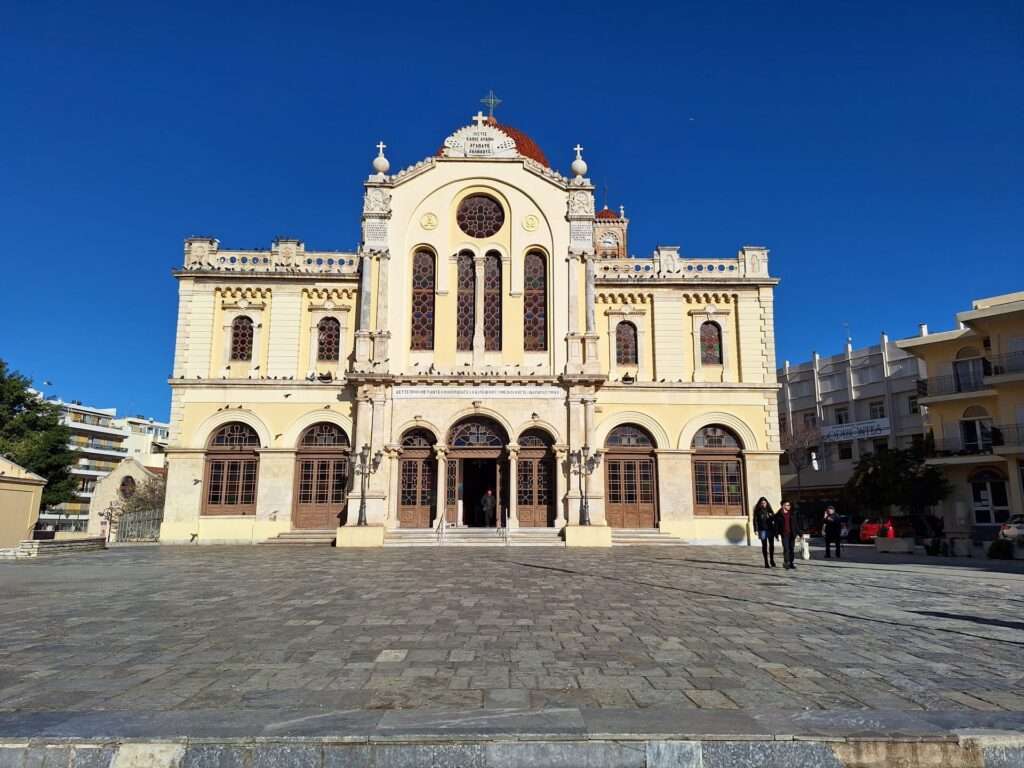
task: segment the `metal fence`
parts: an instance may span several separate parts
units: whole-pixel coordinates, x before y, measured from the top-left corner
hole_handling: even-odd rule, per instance
[[[163,518],[163,509],[126,512],[122,513],[117,520],[111,539],[118,542],[132,542],[157,541],[159,537],[160,526]]]

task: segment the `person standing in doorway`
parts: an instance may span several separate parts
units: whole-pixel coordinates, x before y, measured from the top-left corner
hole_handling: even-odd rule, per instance
[[[831,558],[831,545],[835,544],[835,555],[837,559],[841,559],[841,537],[842,523],[833,506],[826,507],[822,528],[822,532],[825,540],[825,558]]]
[[[480,503],[481,512],[486,525],[494,528],[496,520],[495,516],[496,506],[496,501],[492,489],[488,488]]]
[[[788,500],[784,500],[781,504],[780,510],[775,515],[775,530],[782,540],[785,569],[795,569],[794,556],[795,543],[798,537],[803,534],[797,516]]]
[[[753,514],[754,527],[761,544],[765,568],[776,567],[774,559],[774,541],[777,535],[774,523],[774,514],[769,502],[765,497],[760,497],[756,503]]]

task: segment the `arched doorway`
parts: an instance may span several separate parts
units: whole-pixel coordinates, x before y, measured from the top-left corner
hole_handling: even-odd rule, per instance
[[[403,434],[401,442],[401,457],[399,463],[399,499],[398,510],[399,526],[403,528],[431,528],[436,509],[436,477],[437,471],[434,453],[435,437],[428,429],[414,428]]]
[[[743,485],[742,445],[734,433],[721,426],[709,425],[698,431],[691,444],[693,450],[694,514],[706,516],[745,516]]]
[[[203,515],[255,515],[260,441],[254,429],[246,424],[239,422],[231,422],[220,427],[209,440],[205,462],[205,489]]]
[[[296,529],[330,529],[340,526],[345,511],[350,473],[350,445],[348,437],[342,428],[333,423],[321,422],[308,427],[300,436],[296,457],[296,489],[292,525]]]
[[[657,526],[656,460],[654,440],[647,431],[637,425],[626,424],[615,427],[609,434],[605,443],[605,512],[607,525],[617,528],[653,528]]]
[[[519,525],[523,527],[549,527],[555,524],[555,486],[553,440],[547,432],[539,429],[530,429],[521,434],[518,440],[520,447],[516,469],[516,487],[517,501],[516,514]]]
[[[471,416],[453,425],[448,435],[446,493],[446,515],[448,520],[474,527],[491,527],[503,525],[507,511],[508,488],[507,455],[508,435],[502,426],[492,419],[481,416]],[[489,490],[495,500],[493,513],[488,514],[483,500]]]

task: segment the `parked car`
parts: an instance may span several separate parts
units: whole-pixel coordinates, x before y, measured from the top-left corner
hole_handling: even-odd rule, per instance
[[[889,537],[889,529],[893,528],[893,536],[900,538],[914,538],[915,534],[912,521],[905,517],[891,517],[884,520],[877,518],[868,518],[862,522],[858,534],[858,538],[861,543],[873,543],[877,537]]]
[[[885,536],[883,529],[888,527],[879,518],[867,518],[861,522],[858,534],[858,540],[862,543],[873,543],[876,538],[881,535]]]
[[[1024,515],[1012,515],[1009,520],[1000,527],[998,538],[1010,540],[1016,540],[1020,537],[1024,536]]]

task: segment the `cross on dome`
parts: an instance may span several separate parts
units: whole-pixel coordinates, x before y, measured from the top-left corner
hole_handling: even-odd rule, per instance
[[[493,119],[494,108],[502,103],[502,100],[496,97],[492,88],[489,91],[486,97],[480,100],[481,103],[487,105],[489,108],[489,117]]]
[[[379,156],[382,156],[384,149],[388,146],[382,141],[380,141],[376,146],[379,152]]]
[[[581,159],[581,154],[584,149],[584,147],[578,143],[573,149],[576,153],[577,155],[577,159]]]

